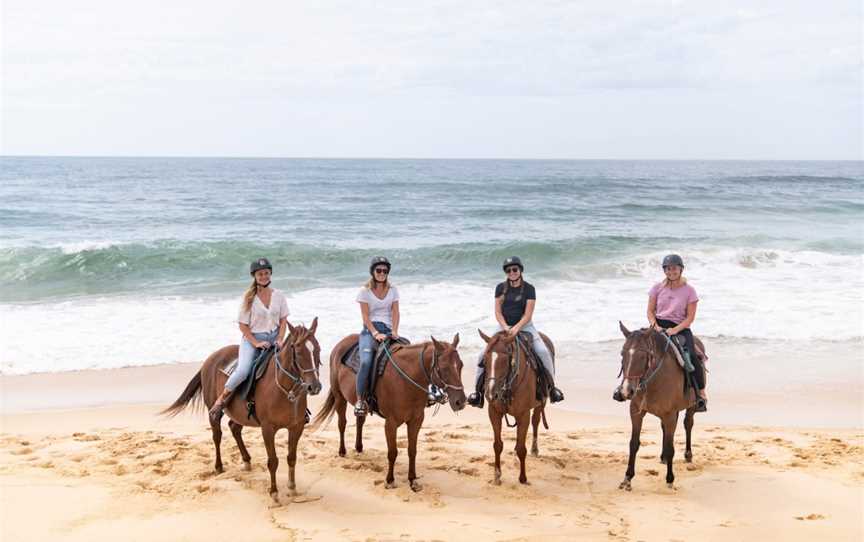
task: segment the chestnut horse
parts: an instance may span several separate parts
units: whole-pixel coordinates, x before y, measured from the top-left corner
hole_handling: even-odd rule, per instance
[[[430,342],[408,345],[392,344],[388,361],[383,373],[377,380],[375,387],[378,409],[385,419],[385,434],[387,442],[389,466],[386,481],[386,488],[394,488],[394,467],[397,454],[397,430],[403,423],[407,424],[409,469],[408,474],[409,484],[412,490],[418,491],[422,488],[416,480],[415,464],[418,435],[424,420],[428,387],[431,383],[444,391],[453,411],[459,411],[465,407],[466,400],[461,378],[463,364],[457,350],[460,335],[456,334],[451,344],[439,341],[433,337]],[[348,350],[358,342],[359,335],[353,334],[341,340],[333,349],[330,356],[330,391],[322,409],[315,417],[313,427],[318,428],[336,413],[340,435],[339,456],[346,456],[345,443],[346,413],[347,403],[356,404],[356,374],[341,361]],[[362,430],[365,416],[357,417],[357,429],[355,449],[358,453],[363,451]]]
[[[241,433],[244,426],[256,427],[260,426],[268,458],[268,468],[271,480],[270,495],[278,503],[276,480],[278,460],[275,444],[275,433],[285,427],[288,431],[289,449],[287,460],[289,467],[289,488],[293,493],[295,489],[295,469],[298,442],[304,430],[307,394],[315,395],[322,390],[318,374],[320,363],[320,347],[315,336],[318,321],[316,316],[310,328],[288,324],[289,332],[284,344],[275,359],[271,359],[254,392],[255,407],[257,420],[248,416],[245,400],[235,396],[230,399],[223,411],[230,417],[228,424],[237,443],[246,470],[251,470],[250,456],[243,441]],[[208,357],[177,400],[161,413],[172,416],[182,412],[191,402],[200,407],[201,398],[209,410],[221,392],[228,377],[220,369],[238,357],[238,345],[222,347]],[[217,473],[223,472],[220,447],[222,434],[220,417],[210,422],[216,455],[215,468]],[[311,353],[307,343],[312,345]]]
[[[538,427],[542,417],[545,427],[545,399],[541,401],[536,399],[537,383],[537,373],[528,361],[529,351],[531,344],[511,336],[506,331],[501,331],[490,337],[478,330],[481,337],[487,344],[484,354],[484,364],[487,370],[486,395],[488,402],[488,413],[494,435],[495,468],[494,481],[496,485],[501,485],[501,465],[500,458],[503,447],[501,435],[503,417],[508,414],[515,417],[517,432],[517,439],[515,449],[520,462],[520,483],[529,484],[526,473],[526,440],[529,423],[533,426],[532,453],[535,457],[539,455],[538,440]],[[540,334],[550,352],[555,355],[554,345],[546,335]]]
[[[631,481],[635,474],[635,459],[640,446],[640,437],[643,420],[646,413],[650,413],[660,418],[663,437],[661,460],[667,467],[666,481],[669,488],[673,487],[674,436],[680,411],[686,410],[684,425],[686,432],[685,462],[692,462],[691,435],[695,409],[695,391],[692,386],[684,390],[685,370],[679,365],[668,336],[650,328],[630,331],[619,321],[620,329],[626,340],[622,349],[621,373],[623,380],[612,397],[621,401],[630,399],[630,414],[632,430],[629,448],[629,458],[624,480],[619,484],[620,489],[631,490]],[[694,338],[698,350],[705,351],[699,338]]]

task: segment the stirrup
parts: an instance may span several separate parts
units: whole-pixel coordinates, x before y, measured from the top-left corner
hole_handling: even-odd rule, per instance
[[[355,405],[354,412],[355,416],[360,417],[366,416],[368,412],[368,406],[365,400],[359,399]]]
[[[694,412],[707,412],[707,399],[700,397],[697,396],[696,402],[696,406]]]
[[[472,406],[478,408],[482,408],[483,406],[484,398],[483,394],[475,391],[470,394],[467,399],[467,403]]]
[[[556,403],[564,400],[563,392],[556,387],[552,386],[549,394],[551,403]]]

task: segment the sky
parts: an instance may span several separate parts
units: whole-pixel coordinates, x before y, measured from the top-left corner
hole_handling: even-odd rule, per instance
[[[2,0],[2,77],[0,81],[0,155],[361,157],[631,159],[864,159],[862,63],[862,4],[859,0],[667,1],[412,1],[318,0],[200,1]]]

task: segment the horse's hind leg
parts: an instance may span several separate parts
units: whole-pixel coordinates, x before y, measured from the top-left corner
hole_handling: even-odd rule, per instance
[[[278,490],[276,484],[276,473],[279,462],[275,446],[275,437],[276,429],[271,426],[262,426],[262,434],[268,458],[267,464],[271,479],[270,492],[271,498],[278,503]]]
[[[630,415],[632,428],[629,449],[629,453],[628,466],[626,471],[624,480],[619,485],[619,489],[631,490],[631,481],[635,474],[635,465],[636,455],[640,446],[640,438],[642,425],[644,417],[644,413],[639,411],[637,406],[631,401]]]
[[[538,436],[538,429],[543,413],[544,408],[545,407],[541,406],[534,409],[531,421],[533,433],[532,436],[532,441],[531,452],[532,456],[537,457],[539,456]]]
[[[218,421],[210,420],[213,441],[214,443],[216,460],[214,468],[216,473],[221,473],[224,471],[221,456],[221,441],[222,437],[221,420],[221,416]]]
[[[673,487],[674,478],[673,467],[673,459],[675,454],[674,445],[674,435],[678,420],[679,413],[676,411],[663,418],[664,434],[663,449],[663,453],[667,461],[666,463],[667,469],[666,481],[669,488]]]
[[[419,432],[423,422],[424,415],[422,410],[418,416],[407,423],[408,441],[408,447],[409,469],[408,478],[411,489],[416,492],[422,489],[421,485],[416,480],[416,461],[417,443]]]
[[[530,411],[525,411],[517,420],[517,438],[515,450],[520,462],[520,472],[519,481],[523,484],[529,484],[526,472],[526,464],[527,448],[526,446],[527,434],[531,418]]]
[[[300,438],[303,432],[303,426],[302,424],[297,428],[293,428],[289,429],[289,451],[287,457],[287,461],[289,469],[289,488],[294,495],[296,493],[295,470],[297,455],[297,449]]]
[[[231,420],[229,420],[228,424],[238,446],[244,465],[244,470],[248,471],[251,470],[251,457],[246,447],[242,437],[242,431],[243,427],[242,425]]]
[[[363,450],[363,440],[362,436],[364,423],[367,416],[363,415],[356,418],[356,428],[355,451],[361,453]]]
[[[335,408],[338,418],[338,425],[340,440],[338,455],[343,458],[346,454],[345,439],[345,432],[347,424],[346,412],[347,406],[347,400],[338,393],[334,391],[330,393],[334,393],[335,401]]]
[[[686,411],[684,420],[684,424],[686,435],[686,439],[685,460],[688,464],[692,462],[691,433],[694,423],[694,416],[695,408],[690,407]]]

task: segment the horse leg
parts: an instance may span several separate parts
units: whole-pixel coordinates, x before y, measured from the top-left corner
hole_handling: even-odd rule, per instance
[[[666,429],[661,419],[662,440],[661,438],[661,449],[660,464],[666,464],[666,460],[664,443],[666,439]]]
[[[423,411],[421,411],[419,416],[409,421],[407,425],[408,437],[408,447],[409,469],[408,478],[411,489],[416,492],[421,490],[422,486],[416,480],[416,470],[415,468],[416,462],[417,442],[420,429],[424,418]]]
[[[397,442],[397,429],[399,424],[391,418],[387,418],[385,422],[385,433],[388,449],[388,471],[386,479],[386,488],[390,489],[395,487],[394,467],[397,455],[398,455]]]
[[[679,414],[677,410],[675,412],[664,417],[662,421],[664,428],[664,443],[663,441],[664,455],[667,460],[667,471],[666,480],[668,488],[673,488],[674,477],[673,470],[673,460],[675,452],[674,447],[674,436]]]
[[[271,426],[262,426],[262,434],[268,458],[267,464],[270,475],[271,482],[270,489],[270,495],[273,500],[278,503],[278,490],[276,484],[276,473],[279,462],[275,446],[275,437],[276,429]]]
[[[213,442],[214,442],[216,459],[214,468],[216,473],[221,473],[224,471],[221,456],[221,440],[222,438],[221,417],[218,421],[210,420]]]
[[[533,414],[531,421],[533,433],[532,436],[532,441],[531,452],[532,456],[537,457],[539,456],[538,438],[538,428],[543,414],[544,406],[541,406],[534,409]]]
[[[345,439],[345,432],[347,424],[346,412],[347,406],[347,402],[344,397],[335,392],[335,408],[338,418],[338,425],[340,440],[338,455],[343,458],[346,454]]]
[[[527,449],[526,444],[527,434],[531,418],[531,411],[525,411],[517,420],[517,438],[515,450],[520,462],[520,472],[519,481],[523,484],[529,484],[526,473],[526,463]]]
[[[249,471],[251,470],[251,457],[246,447],[242,437],[242,431],[243,427],[242,425],[231,420],[229,420],[228,424],[238,446],[244,465],[244,470]]]
[[[619,489],[631,491],[631,481],[635,474],[635,465],[636,455],[640,446],[640,441],[641,429],[644,417],[644,413],[639,411],[637,407],[631,401],[631,407],[630,412],[632,429],[629,450],[628,466],[626,471],[624,480],[619,485]]]
[[[364,415],[356,418],[356,428],[355,451],[358,453],[362,453],[363,449],[363,440],[362,436],[363,428],[366,416]]]
[[[499,412],[494,412],[490,407],[489,412],[489,418],[493,428],[494,442],[493,447],[495,456],[494,485],[501,485],[501,465],[500,458],[503,447],[503,441],[501,437],[502,425],[502,418],[503,414]]]
[[[302,424],[297,427],[289,429],[289,451],[287,457],[287,461],[289,469],[289,489],[294,496],[296,494],[295,471],[297,456],[297,449],[300,438],[303,432],[304,427]]]
[[[692,462],[691,435],[692,428],[694,424],[694,416],[695,408],[691,407],[686,410],[684,421],[684,425],[686,433],[686,441],[685,460],[688,464]]]

